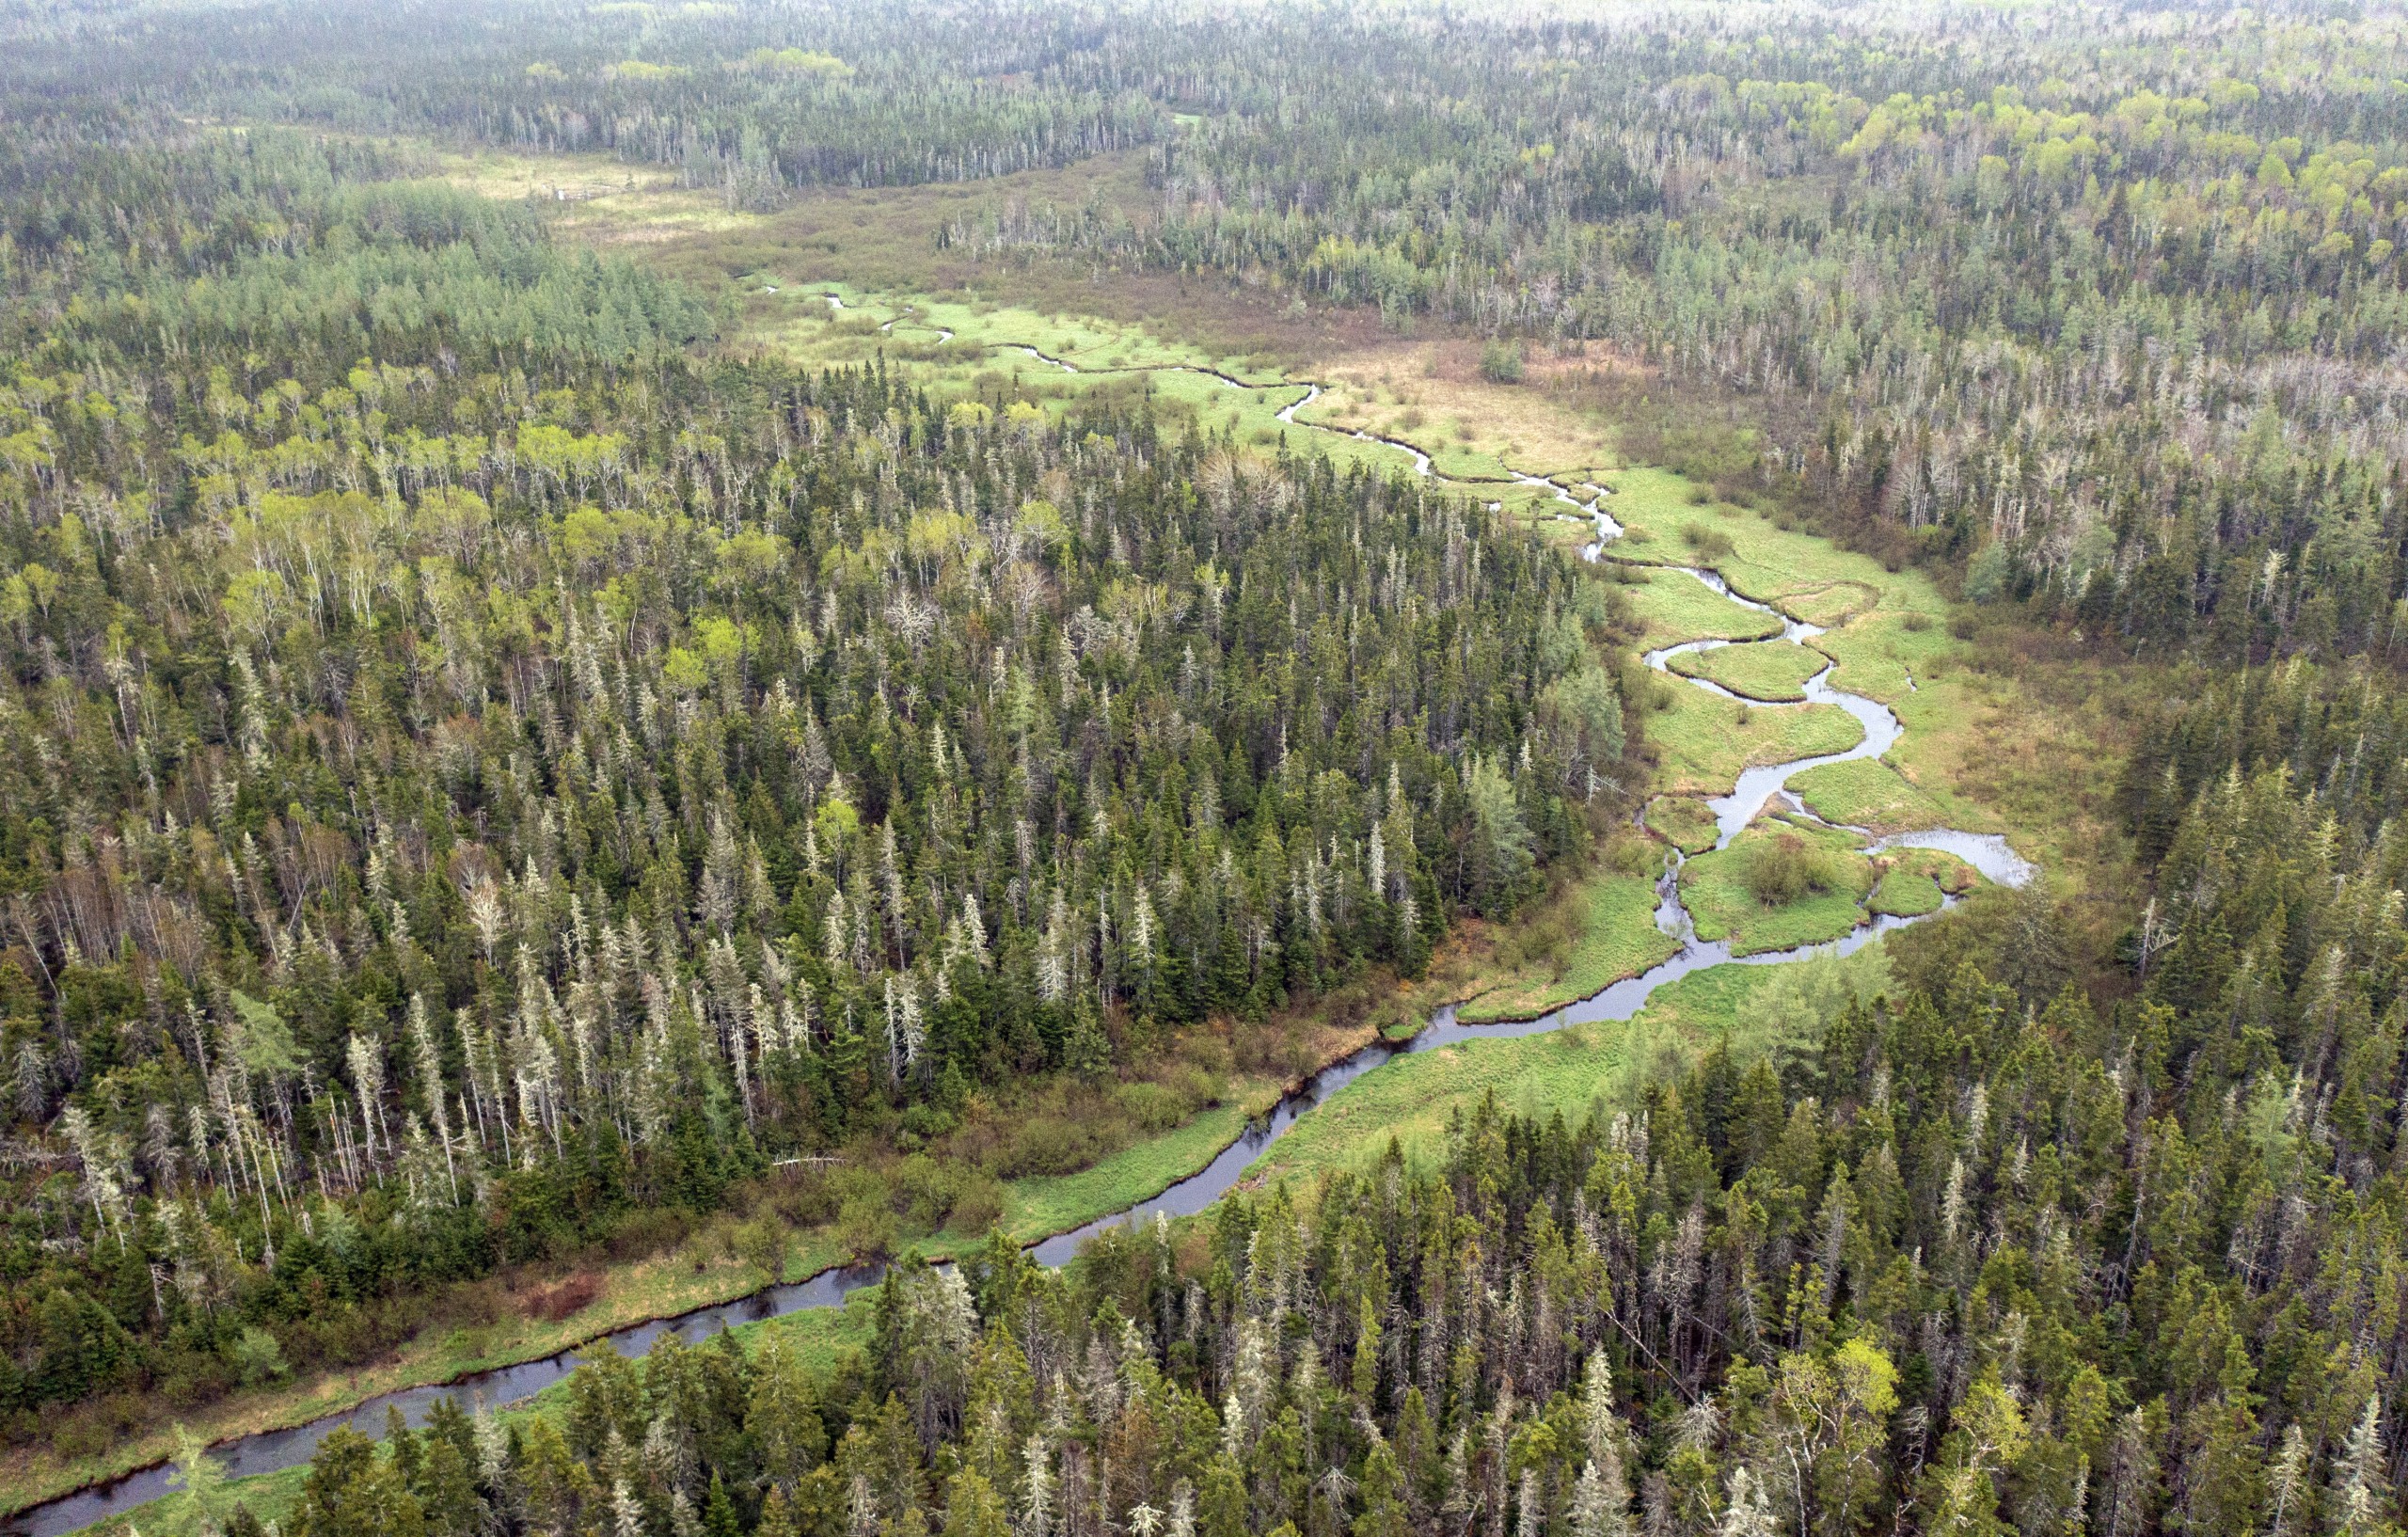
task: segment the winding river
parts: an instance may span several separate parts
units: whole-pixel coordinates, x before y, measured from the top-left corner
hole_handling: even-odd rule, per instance
[[[1701,969],[1727,962],[1771,966],[1821,954],[1846,954],[1911,919],[1881,915],[1835,942],[1735,958],[1727,941],[1699,941],[1680,895],[1676,852],[1659,882],[1656,923],[1681,944],[1670,959],[1554,1012],[1528,1021],[1473,1025],[1460,1022],[1449,1005],[1408,1042],[1377,1041],[1306,1078],[1202,1169],[1144,1202],[1030,1245],[1033,1257],[1049,1267],[1064,1264],[1088,1238],[1127,1224],[1196,1214],[1240,1183],[1251,1164],[1295,1123],[1354,1080],[1397,1055],[1424,1052],[1471,1039],[1533,1036],[1585,1022],[1628,1021],[1658,988]],[[380,1435],[391,1408],[418,1425],[438,1401],[498,1406],[521,1401],[565,1378],[576,1366],[574,1351],[371,1398],[353,1409],[285,1429],[241,1436],[212,1449],[232,1479],[276,1471],[307,1462],[325,1436],[344,1425]],[[1834,704],[1861,722],[1864,737],[1848,751],[1747,769],[1731,793],[1708,801],[1717,821],[1717,849],[1726,846],[1778,795],[1794,813],[1805,810],[1784,785],[1793,774],[1824,764],[1881,755],[1898,741],[1904,727],[1886,705],[1830,687],[1829,662],[1805,684],[1806,704]],[[601,1339],[625,1355],[642,1355],[664,1334],[697,1342],[729,1327],[841,1304],[849,1293],[881,1280],[883,1265],[832,1269],[800,1282],[775,1285],[735,1301],[625,1327]],[[22,1511],[0,1527],[26,1537],[59,1537],[172,1493],[167,1467],[155,1466]],[[1874,840],[1871,847],[1945,849],[2001,885],[2021,886],[2034,872],[2000,837],[1939,829]],[[1514,483],[1547,490],[1597,531],[1583,555],[1593,562],[1623,531],[1605,509],[1606,488],[1585,484],[1586,500],[1550,481],[1515,472]],[[1656,567],[1698,579],[1733,601],[1780,618],[1782,641],[1800,645],[1823,631],[1770,606],[1738,596],[1717,573],[1696,567]],[[1323,390],[1307,383],[1303,396],[1276,413],[1282,422],[1395,447],[1411,455],[1418,474],[1432,475],[1431,457],[1407,443],[1294,420]],[[1730,643],[1703,639],[1646,654],[1645,664],[1671,676],[1670,658]],[[1030,346],[1015,349],[1071,373],[1081,370]],[[1242,388],[1258,388],[1210,369],[1185,368]],[[1703,678],[1685,678],[1687,683],[1734,699],[1740,697]],[[1800,708],[1751,702],[1757,708]]]

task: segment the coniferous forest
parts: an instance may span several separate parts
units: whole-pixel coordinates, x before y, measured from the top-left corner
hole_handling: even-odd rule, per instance
[[[2407,15],[2372,4],[2265,8],[921,5],[64,1],[0,15],[0,1490],[20,1512],[114,1470],[113,1447],[210,1414],[250,1430],[309,1418],[267,1398],[378,1371],[525,1278],[634,1267],[724,1242],[774,1281],[791,1255],[890,1265],[832,1343],[733,1332],[589,1361],[537,1406],[335,1433],[272,1498],[184,1436],[177,1491],[139,1529],[314,1537],[1768,1537],[1775,1533],[2398,1535],[2408,1518],[2408,499]],[[1696,522],[1678,562],[1552,539],[1480,477],[1212,426],[1160,383],[1052,392],[866,325],[848,363],[782,351],[755,266],[660,260],[671,240],[942,193],[914,254],[981,286],[1179,292],[1268,336],[1316,325],[1478,350],[1482,387],[1619,421],[1618,458],[1944,597],[1899,628],[2036,707],[2096,689],[2116,705],[2091,743],[2106,831],[2083,861],[1880,936],[1876,979],[1780,1026],[1651,1041],[1626,1094],[1481,1097],[1430,1136],[1377,1126],[1312,1180],[1245,1180],[1199,1215],[1110,1231],[1054,1270],[1003,1230],[1014,1201],[1247,1104],[1367,1040],[1365,996],[1425,1005],[1607,872],[1647,895],[1687,879],[1652,810],[1682,747],[1638,569],[1697,561],[1818,634],[1843,580],[1786,587]],[[599,241],[460,170],[485,155],[684,198],[676,230]],[[1995,781],[1914,760],[1953,815]],[[1731,785],[1766,716],[1733,692]]]

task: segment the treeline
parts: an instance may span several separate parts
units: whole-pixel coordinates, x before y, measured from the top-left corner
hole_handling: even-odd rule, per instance
[[[2061,11],[2028,28],[1972,6],[1912,21],[1857,10],[1742,33],[1700,11],[1593,22],[1324,16],[1225,27],[1208,62],[1165,40],[1176,91],[1215,108],[1201,124],[1149,151],[1154,204],[1120,214],[1030,208],[962,222],[946,238],[966,250],[1080,250],[1155,270],[1212,270],[1380,312],[1400,328],[1427,314],[1504,336],[1606,343],[1691,389],[1751,399],[1763,437],[1698,465],[1737,490],[1791,494],[1900,553],[1966,563],[1967,590],[2145,652],[2204,644],[2219,656],[2395,654],[2400,595],[2400,439],[2388,368],[2402,321],[2400,41],[2387,26],[2303,16],[2112,18]]]
[[[703,1213],[773,1159],[840,1149],[864,1155],[828,1198],[853,1252],[1001,1211],[1001,1179],[1084,1166],[1093,1129],[1001,1113],[1033,1083],[1079,1083],[1107,1128],[1162,1129],[1216,1099],[1230,1062],[1172,1050],[1185,1027],[1264,1015],[1380,965],[1413,973],[1459,912],[1508,913],[1620,803],[1625,737],[1598,581],[1485,512],[1411,484],[1160,434],[1145,414],[1054,417],[1020,400],[936,402],[882,370],[813,375],[673,350],[705,317],[687,293],[623,266],[559,256],[526,216],[430,183],[379,182],[345,151],[271,136],[101,151],[73,177],[25,175],[14,203],[13,362],[0,403],[0,1065],[12,1143],[0,1328],[0,1424],[22,1438],[60,1403],[148,1392],[169,1403],[387,1348],[434,1285],[592,1244],[661,1209]],[[98,240],[122,186],[158,198],[119,252]]]
[[[197,359],[247,355],[294,360],[315,384],[334,381],[367,353],[389,364],[507,360],[523,368],[551,358],[623,363],[676,349],[714,332],[717,317],[692,294],[626,261],[557,248],[533,210],[497,203],[429,177],[414,158],[327,138],[265,131],[182,133],[120,148],[29,134],[0,158],[0,281],[9,346],[43,369],[103,369],[132,361],[191,368]],[[123,479],[123,466],[102,471],[102,480]]]
[[[377,1450],[356,1435],[327,1444],[284,1529],[309,1537],[368,1529],[795,1534],[1260,1533],[1766,1534],[1798,1531],[2398,1533],[2402,1204],[2396,1006],[2340,1026],[2342,1054],[2389,1055],[2343,1113],[2317,1043],[2324,1000],[2276,989],[2265,1053],[2223,1054],[2194,1038],[2224,1014],[2141,997],[2099,1013],[2077,992],[2028,999],[1951,959],[1979,919],[1903,956],[1897,994],[1855,1002],[1782,1067],[1717,1054],[1656,1082],[1629,1110],[1529,1121],[1483,1103],[1420,1168],[1398,1152],[1312,1189],[1234,1196],[1194,1225],[1110,1234],[1067,1274],[1044,1273],[1003,1242],[957,1270],[903,1269],[879,1291],[870,1345],[815,1373],[785,1344],[662,1346],[641,1365],[600,1353],[573,1378],[565,1409],[508,1426],[452,1417]]]
[[[581,1370],[562,1412],[508,1425],[452,1418],[379,1449],[351,1438],[323,1455],[287,1529],[342,1532],[361,1510],[435,1530],[833,1533],[1541,1534],[1859,1532],[2393,1534],[2402,1530],[2402,955],[2396,689],[2383,674],[2289,665],[2200,682],[2150,722],[2128,775],[2127,808],[2157,892],[2115,959],[2125,994],[2097,1006],[2033,956],[2072,943],[2038,898],[2003,895],[1890,941],[1897,988],[1841,1007],[1818,1038],[1746,1063],[1719,1050],[1578,1124],[1477,1109],[1420,1165],[1399,1151],[1315,1186],[1237,1196],[1194,1225],[1108,1234],[1066,1273],[1044,1273],[1002,1242],[957,1270],[900,1269],[879,1292],[869,1344],[816,1372],[776,1338],[751,1355],[730,1339]],[[212,1508],[237,1530],[254,1519],[221,1497]]]
[[[1966,590],[2135,652],[2396,657],[2401,611],[2400,415],[2391,362],[2402,325],[2403,44],[2386,20],[2299,12],[2105,14],[2053,8],[2042,26],[1973,4],[1912,17],[1852,7],[1742,31],[1707,8],[1586,20],[1498,13],[1212,15],[1168,7],[499,6],[467,10],[282,5],[135,15],[70,27],[29,15],[0,81],[38,134],[135,138],[197,116],[666,165],[741,208],[771,208],[793,187],[971,180],[1142,148],[1152,190],[1144,206],[1010,207],[956,220],[941,238],[960,250],[1222,275],[1330,303],[1373,307],[1399,328],[1434,319],[1527,341],[1598,342],[1667,373],[1676,390],[1738,399],[1756,434],[1694,456],[1728,490],[1781,495],[1892,553],[1962,569]]]
[[[230,9],[135,7],[116,16],[22,19],[0,86],[49,111],[111,119],[129,114],[153,129],[191,112],[237,122],[284,123],[358,135],[431,135],[450,143],[546,154],[602,152],[633,164],[675,167],[682,184],[721,191],[731,208],[768,209],[804,186],[887,186],[988,178],[1069,163],[1153,142],[1169,129],[1168,110],[1146,89],[1151,71],[1101,10],[974,3],[914,8],[693,4],[563,5],[547,1],[438,8],[280,3]]]

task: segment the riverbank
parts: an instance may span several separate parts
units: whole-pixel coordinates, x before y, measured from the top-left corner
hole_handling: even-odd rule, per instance
[[[215,1449],[368,1411],[373,1430],[388,1398],[452,1387],[568,1356],[599,1340],[658,1322],[737,1307],[768,1289],[803,1287],[839,1276],[846,1260],[832,1227],[801,1230],[778,1278],[724,1253],[706,1253],[707,1234],[673,1253],[600,1270],[595,1298],[568,1319],[513,1318],[492,1332],[421,1339],[370,1371],[322,1375],[305,1384],[226,1401],[219,1413],[190,1417],[187,1427]],[[1555,959],[1497,959],[1513,931],[1474,920],[1458,927],[1418,981],[1374,972],[1326,996],[1307,1010],[1315,1025],[1288,1032],[1314,1042],[1302,1069],[1280,1079],[1246,1078],[1241,1093],[1157,1137],[1148,1138],[1073,1174],[1012,1181],[1013,1207],[1001,1226],[1016,1242],[1038,1250],[1156,1199],[1243,1149],[1247,1133],[1315,1080],[1380,1041],[1400,1040],[1484,977],[1551,969]],[[0,1496],[10,1530],[25,1513],[144,1473],[158,1475],[175,1448],[170,1425],[125,1437],[103,1457],[44,1464],[39,1448],[24,1450],[0,1467]],[[987,1230],[946,1229],[901,1243],[897,1250],[933,1260],[955,1258],[986,1242]],[[1579,903],[1586,887],[1576,879],[1542,905],[1542,912]],[[133,1521],[142,1505],[105,1517]],[[245,1491],[272,1473],[241,1479]]]
[[[1522,1094],[1573,1102],[1629,1083],[1650,1059],[1639,1043],[1704,1038],[1675,1023],[1697,996],[1726,997],[1744,983],[1725,975],[1730,945],[1700,940],[1682,905],[1678,882],[1639,886],[1658,900],[1630,911],[1631,846],[1609,838],[1587,879],[1561,887],[1532,921],[1504,931],[1469,924],[1417,985],[1372,977],[1323,1002],[1321,1067],[1283,1093],[1269,1118],[1252,1119],[1259,1101],[1194,1122],[1050,1185],[1050,1200],[1015,1200],[1021,1221],[1046,1222],[1094,1212],[1099,1216],[1034,1246],[1045,1262],[1062,1263],[1095,1228],[1158,1210],[1179,1216],[1200,1211],[1228,1190],[1282,1171],[1319,1168],[1385,1133],[1434,1136],[1462,1094],[1496,1088],[1500,1069]],[[1528,1012],[1526,1026],[1483,1026],[1454,1007],[1433,1010],[1432,1026],[1402,1046],[1391,1043],[1439,998],[1473,992],[1492,1001],[1482,1019],[1507,1018],[1513,999],[1546,1004],[1577,969],[1607,983],[1572,1008]],[[1735,790],[1713,803],[1720,844],[1730,843],[1789,775],[1812,768],[1812,757],[1739,772]],[[765,1309],[820,1310],[841,1303],[846,1288],[873,1278],[826,1271],[809,1283],[775,1288],[749,1305]],[[1895,718],[1856,696],[1835,695],[1846,713],[1883,726],[1843,751],[1848,759],[1880,752],[1898,738]],[[534,1375],[499,1375],[475,1385],[514,1396],[566,1372],[558,1355]],[[740,1311],[708,1308],[666,1326],[701,1333],[741,1324]],[[912,1246],[930,1259],[958,1253],[979,1235],[941,1232]],[[1609,1051],[1593,1050],[1583,1009],[1624,1025]],[[1681,987],[1646,1027],[1633,1023],[1657,985]],[[1333,1099],[1310,1122],[1309,1133],[1273,1161],[1268,1147]],[[55,1507],[42,1531],[64,1530],[70,1512]],[[651,1332],[613,1339],[622,1350],[648,1346]],[[289,1441],[268,1454],[299,1458],[309,1447]],[[1201,1166],[1163,1181],[1164,1171],[1201,1160]],[[1785,636],[1804,640],[1797,620],[1783,616]],[[1569,1030],[1544,1048],[1529,1038]],[[1033,1235],[1019,1220],[1009,1229],[1025,1243]],[[140,1482],[119,1492],[133,1498],[149,1487]],[[1612,955],[1638,958],[1613,971]],[[1667,652],[1649,656],[1660,672]],[[1154,1185],[1133,1203],[1130,1191]],[[1825,689],[1824,667],[1812,682]]]

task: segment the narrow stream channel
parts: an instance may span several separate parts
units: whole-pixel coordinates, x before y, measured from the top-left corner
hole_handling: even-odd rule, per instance
[[[1657,927],[1682,943],[1666,961],[1547,1015],[1529,1021],[1475,1025],[1459,1023],[1453,1005],[1438,1008],[1428,1026],[1407,1042],[1377,1041],[1307,1077],[1203,1168],[1147,1201],[1030,1245],[1032,1257],[1049,1267],[1063,1265],[1087,1239],[1128,1224],[1196,1214],[1237,1185],[1255,1160],[1301,1118],[1357,1078],[1396,1056],[1448,1047],[1466,1040],[1533,1036],[1585,1022],[1629,1021],[1656,989],[1700,969],[1729,962],[1768,966],[1825,954],[1846,954],[1914,919],[1880,915],[1835,942],[1735,958],[1727,941],[1699,941],[1679,894],[1677,853],[1658,883]],[[576,1366],[574,1352],[373,1397],[351,1410],[289,1428],[238,1437],[211,1449],[232,1479],[266,1473],[306,1463],[327,1434],[345,1425],[380,1436],[391,1407],[416,1426],[443,1399],[468,1408],[517,1402],[565,1378]],[[801,1282],[778,1284],[736,1301],[629,1326],[601,1338],[623,1355],[641,1355],[667,1333],[695,1343],[726,1328],[841,1304],[849,1293],[882,1280],[883,1264],[827,1270]],[[1777,794],[1796,812],[1804,809],[1784,786],[1791,775],[1823,764],[1881,755],[1903,736],[1903,725],[1886,705],[1830,687],[1829,662],[1804,685],[1805,704],[1836,704],[1863,726],[1863,739],[1847,751],[1747,769],[1730,794],[1709,800],[1717,821],[1717,849],[1726,847]],[[172,1493],[166,1466],[155,1466],[18,1513],[0,1529],[25,1537],[58,1537]],[[1877,839],[1869,847],[1932,848],[1955,854],[1994,883],[2021,886],[2035,871],[1999,837],[1942,828]],[[1582,553],[1593,562],[1623,530],[1604,509],[1606,488],[1591,485],[1588,502],[1548,481],[1516,473],[1517,483],[1545,488],[1596,525],[1597,537]],[[1798,645],[1823,631],[1772,607],[1734,594],[1720,575],[1697,567],[1656,568],[1687,574],[1735,602],[1780,618],[1784,641]],[[1305,395],[1276,414],[1280,421],[1397,447],[1413,455],[1418,474],[1432,474],[1429,455],[1393,440],[1293,420],[1322,390],[1307,383]],[[1645,664],[1669,675],[1671,657],[1730,643],[1705,639],[1648,653]],[[1069,372],[1081,372],[1068,362],[1022,346],[1019,351]],[[1683,680],[1728,698],[1740,698],[1705,679]],[[1210,369],[1188,369],[1239,388],[1253,388]],[[1800,707],[1750,702],[1752,708]]]

